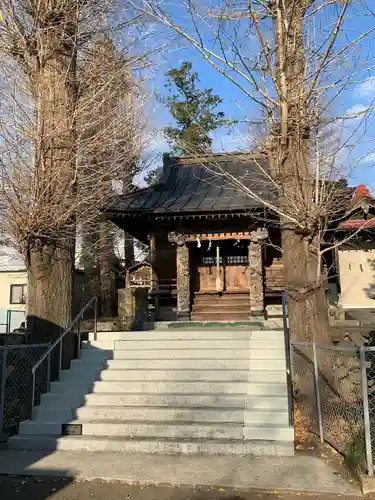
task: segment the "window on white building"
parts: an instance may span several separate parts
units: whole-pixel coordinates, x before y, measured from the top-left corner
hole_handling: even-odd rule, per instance
[[[26,303],[27,293],[27,285],[25,284],[12,284],[14,285],[10,285],[10,304],[24,304]]]

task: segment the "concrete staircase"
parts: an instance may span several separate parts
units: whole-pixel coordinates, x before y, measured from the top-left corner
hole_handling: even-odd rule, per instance
[[[90,333],[90,340],[84,343],[81,359],[73,361],[71,369],[62,372],[61,381],[52,383],[50,392],[41,396],[41,405],[34,409],[33,419],[21,423],[18,435],[10,438],[8,445],[10,449],[167,453],[180,453],[280,455],[294,454],[293,431],[289,424],[283,331],[259,331],[238,329],[217,331],[192,331],[104,332],[97,334],[97,341]]]

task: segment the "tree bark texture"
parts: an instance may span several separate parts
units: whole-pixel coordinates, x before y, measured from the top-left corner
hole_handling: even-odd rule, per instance
[[[42,249],[32,249],[27,263],[28,277],[27,321],[32,343],[47,343],[53,341],[68,327],[71,320],[73,285],[73,253],[74,245],[67,249],[57,249],[53,246],[44,246]],[[63,367],[68,369],[70,361],[74,356],[74,339],[73,334],[67,334],[63,342]],[[56,366],[58,355],[58,347],[53,354]]]
[[[114,237],[109,222],[104,221],[100,223],[100,230],[99,247],[98,251],[99,255],[100,285],[100,309],[102,317],[110,317],[117,316],[117,297],[115,273],[113,268],[116,258],[114,250]]]
[[[125,267],[126,269],[134,264],[135,260],[134,245],[134,240],[132,236],[128,233],[124,231],[124,247]]]
[[[307,241],[295,230],[283,229],[282,234],[282,240],[284,260],[285,285],[287,294],[287,303],[290,334],[292,339],[306,341],[318,341],[324,343],[330,339],[329,334],[328,313],[324,287],[322,280],[318,279],[316,274],[317,266],[317,256]]]
[[[75,7],[59,10],[59,1],[43,0],[39,3],[37,35],[35,42],[34,64],[30,76],[30,83],[36,103],[36,121],[35,154],[36,184],[35,191],[42,215],[50,212],[50,218],[42,229],[37,226],[35,231],[36,235],[30,238],[24,255],[28,271],[28,324],[34,337],[39,340],[53,340],[71,322],[72,300],[72,279],[74,267],[74,251],[75,219],[63,224],[61,214],[74,200],[75,185],[74,181],[76,154],[75,122],[74,115],[77,97],[76,86],[76,60],[75,37],[77,30],[77,24]],[[56,19],[57,12],[60,16],[57,24]],[[27,228],[31,233],[33,228]]]

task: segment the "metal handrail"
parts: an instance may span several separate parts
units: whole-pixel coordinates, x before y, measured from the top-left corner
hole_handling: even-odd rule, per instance
[[[58,371],[58,379],[60,379],[60,374],[62,366],[62,341],[67,334],[78,324],[77,330],[78,338],[78,359],[80,356],[80,346],[81,340],[80,323],[79,323],[87,309],[93,304],[95,304],[94,311],[94,335],[96,340],[97,334],[97,304],[98,298],[94,295],[87,303],[76,316],[70,324],[50,346],[47,350],[32,367],[32,399],[31,403],[33,409],[35,405],[35,376],[37,368],[48,358],[47,377],[47,390],[50,390],[50,378],[51,356],[52,351],[60,344]]]
[[[290,339],[288,323],[287,308],[287,296],[285,290],[283,290],[282,295],[282,307],[283,323],[284,337],[285,349],[286,367],[286,371],[288,394],[289,420],[289,424],[292,428],[294,422],[293,411],[293,400],[292,369],[291,356]]]

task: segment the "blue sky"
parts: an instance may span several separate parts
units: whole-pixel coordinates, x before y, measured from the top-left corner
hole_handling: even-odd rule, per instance
[[[187,42],[182,42],[180,38],[167,46],[158,58],[157,65],[152,70],[152,77],[149,81],[149,92],[153,96],[158,93],[164,93],[165,73],[170,67],[175,67],[187,60],[192,62],[194,70],[198,72],[202,87],[211,87],[224,100],[219,110],[224,111],[228,118],[238,120],[238,124],[230,130],[224,129],[216,131],[213,135],[215,151],[229,151],[248,150],[251,140],[251,134],[245,121],[260,120],[260,109],[239,89],[231,82],[221,75]],[[341,92],[330,109],[330,116],[353,115],[375,105],[375,72],[372,67],[375,63],[375,55],[374,34],[361,41],[356,49],[347,54],[327,77],[331,83],[350,73],[355,67],[356,77],[352,80],[358,82]],[[364,116],[334,124],[332,136],[339,134],[342,142],[347,141],[347,146],[356,144],[349,156],[347,147],[338,156],[348,174],[351,185],[365,183],[375,192],[375,121],[373,111]],[[163,127],[173,123],[167,109],[154,98],[152,102],[152,127],[155,131],[155,135],[148,151],[154,154],[168,151],[168,145],[159,130]],[[353,39],[361,33],[375,25],[375,19],[371,12],[358,11],[356,5],[348,15],[344,27],[342,39],[337,43],[344,44],[348,38]],[[328,25],[326,15],[316,19],[315,30],[324,39]],[[157,27],[158,32],[171,38],[171,32]],[[187,20],[180,12],[177,19],[181,24]],[[207,41],[213,45],[212,38],[207,31]],[[249,41],[246,50],[254,49]],[[170,10],[175,16],[175,7]]]

